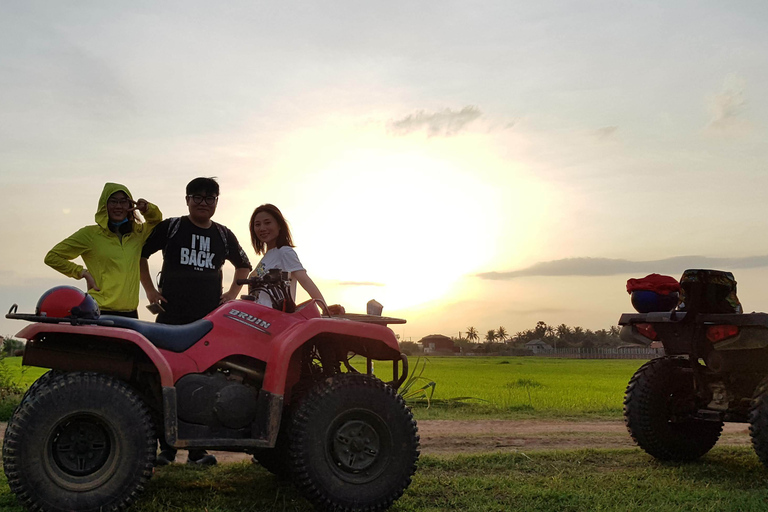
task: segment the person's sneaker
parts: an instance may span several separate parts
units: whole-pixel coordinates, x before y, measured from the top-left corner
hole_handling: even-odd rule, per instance
[[[215,456],[210,454],[204,454],[198,458],[195,458],[190,454],[187,461],[187,465],[206,466],[213,466],[217,464],[217,460]]]
[[[155,466],[165,466],[170,464],[175,461],[176,454],[176,450],[162,450],[156,457]]]

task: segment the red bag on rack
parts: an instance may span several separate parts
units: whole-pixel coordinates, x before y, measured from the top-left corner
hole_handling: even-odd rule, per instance
[[[681,288],[679,282],[673,277],[653,273],[643,278],[636,279],[634,278],[628,280],[626,287],[628,293],[630,294],[634,291],[652,291],[662,295],[667,295],[679,292]]]

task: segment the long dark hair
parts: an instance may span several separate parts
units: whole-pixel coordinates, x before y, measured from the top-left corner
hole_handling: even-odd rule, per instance
[[[249,228],[252,244],[257,254],[264,254],[266,251],[266,244],[259,240],[253,226],[254,220],[258,214],[264,212],[273,217],[278,224],[280,230],[277,238],[276,245],[277,249],[284,246],[294,247],[290,230],[287,222],[278,208],[271,204],[264,204],[257,207],[254,211],[250,219]]]

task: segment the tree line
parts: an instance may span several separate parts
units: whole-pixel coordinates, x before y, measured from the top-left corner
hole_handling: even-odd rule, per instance
[[[576,326],[572,327],[565,324],[551,326],[542,321],[538,321],[535,327],[517,332],[510,335],[504,326],[493,329],[487,330],[482,338],[479,331],[473,326],[467,327],[466,332],[460,332],[458,336],[452,338],[456,346],[467,352],[475,351],[479,349],[488,352],[500,351],[511,348],[524,348],[525,344],[531,341],[540,340],[550,345],[554,348],[577,348],[616,347],[623,343],[619,336],[620,330],[618,326],[612,326],[608,329],[592,330]]]

